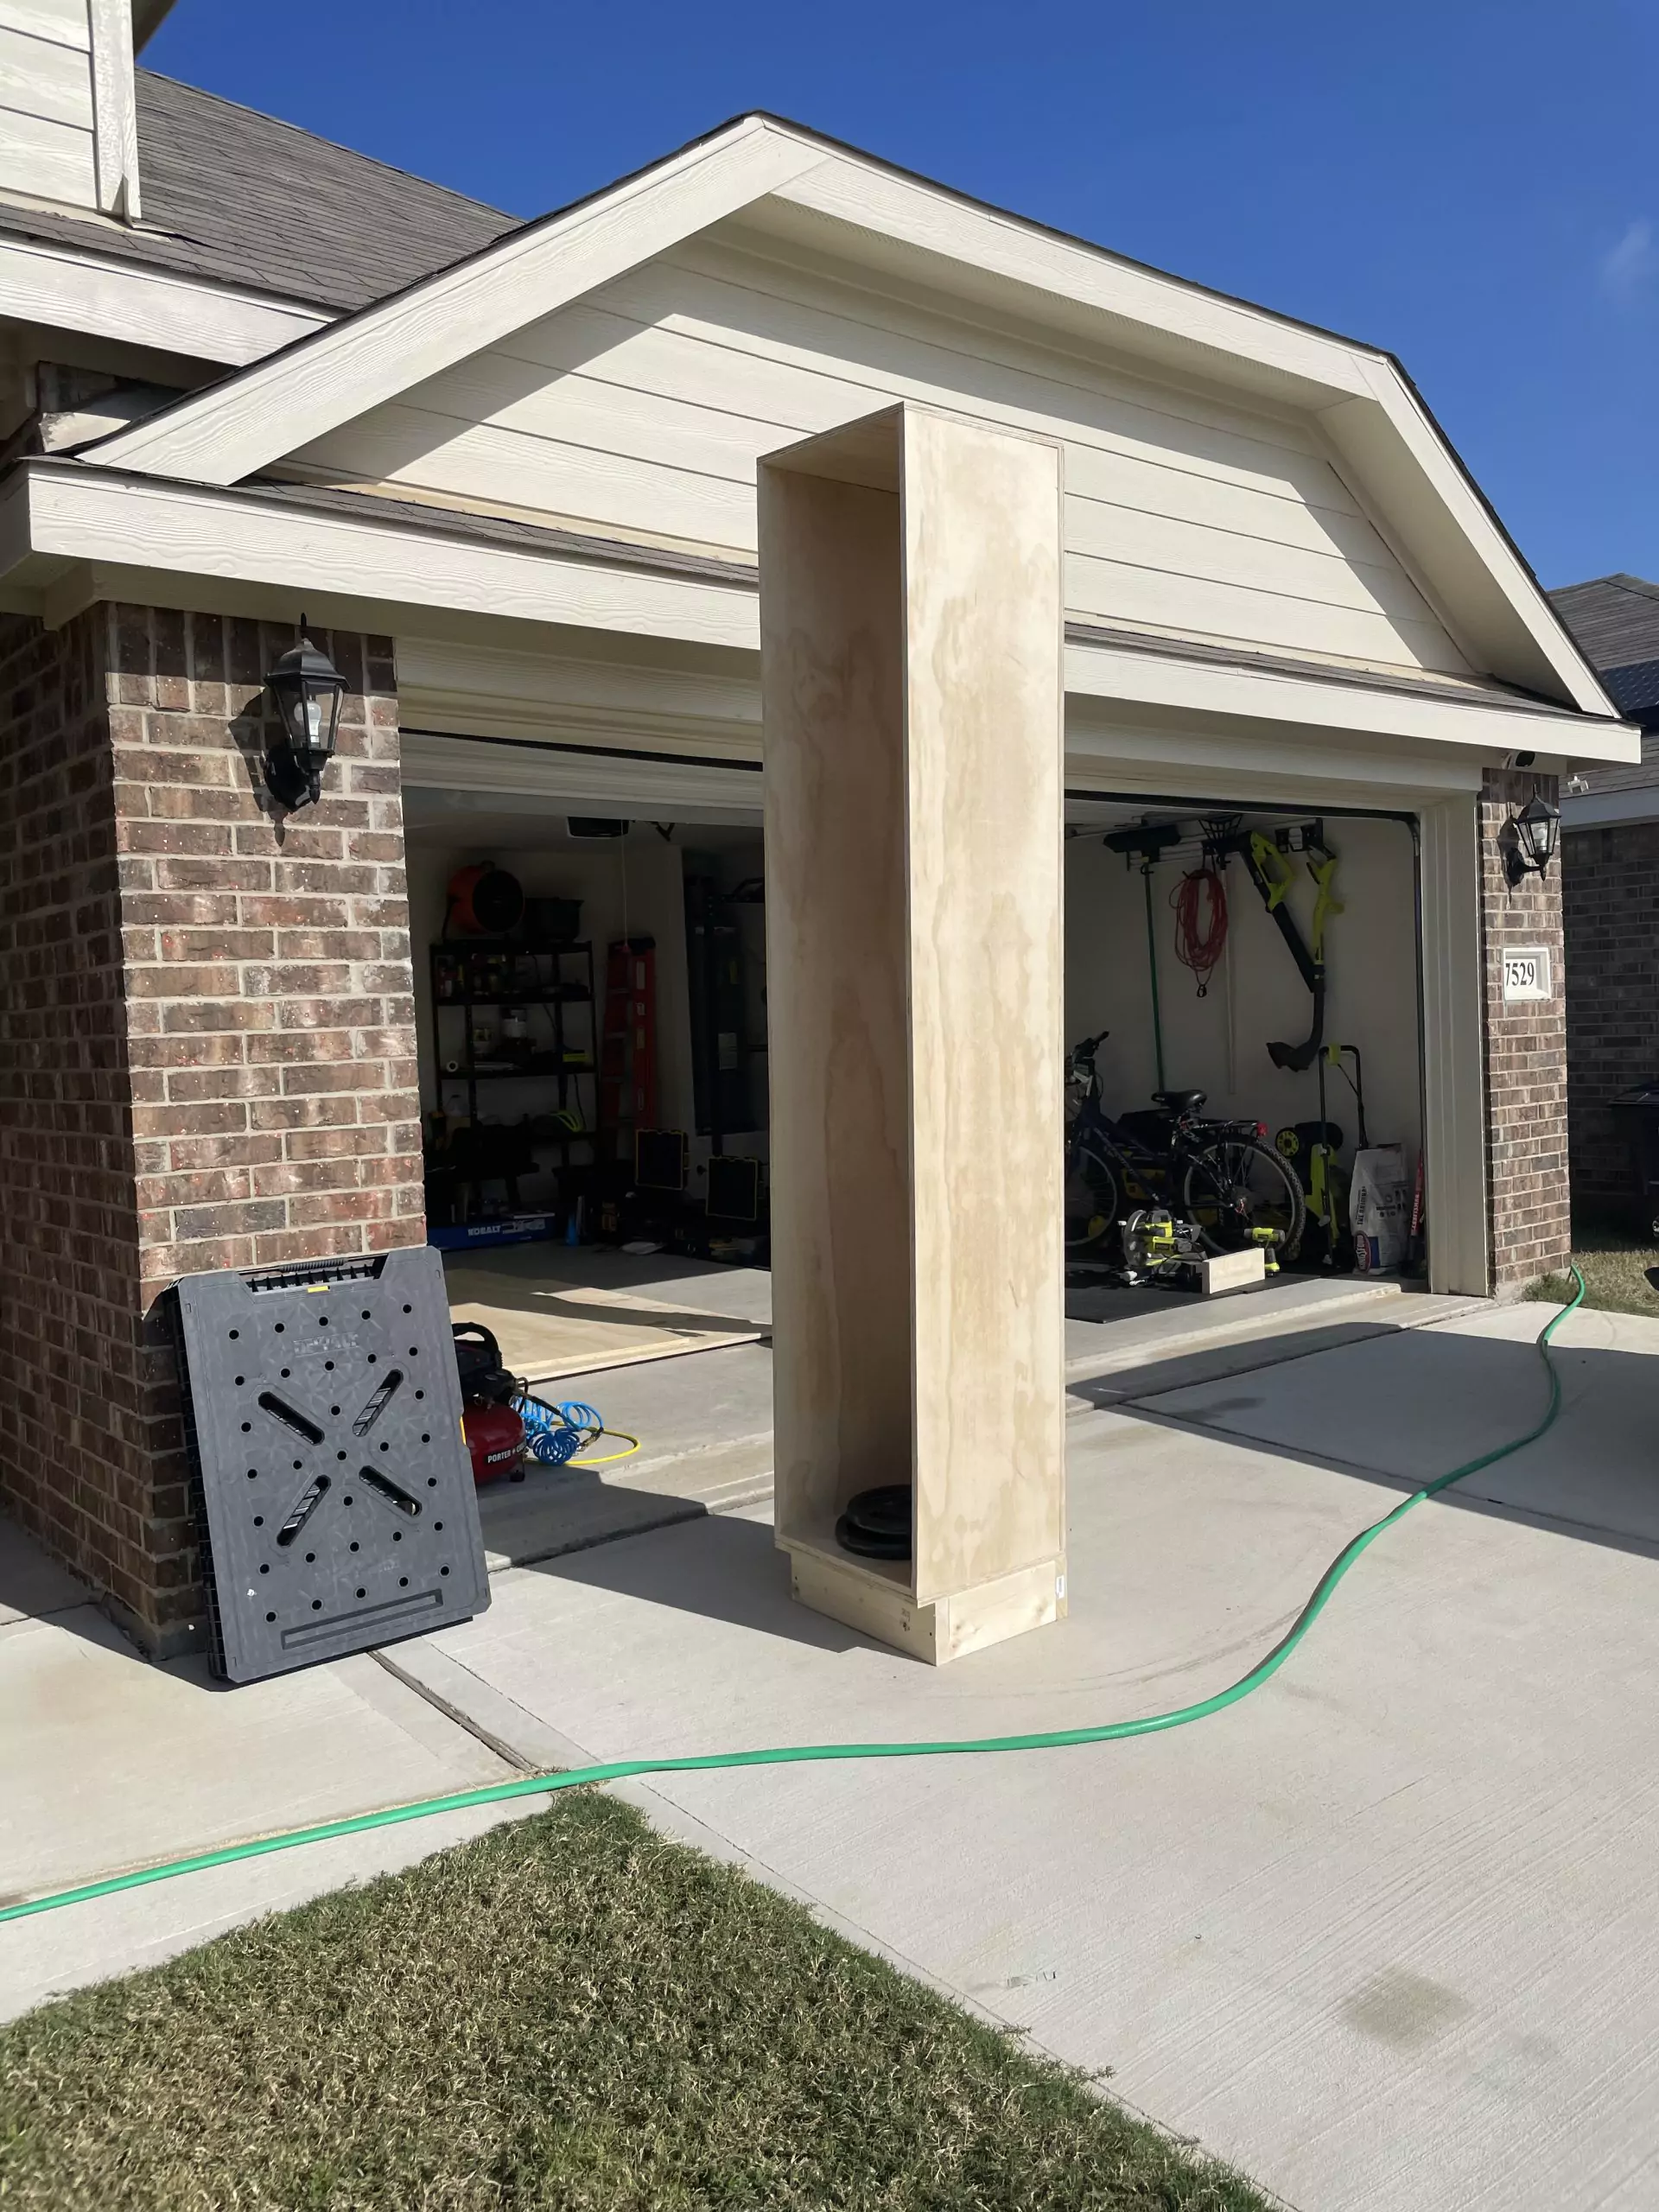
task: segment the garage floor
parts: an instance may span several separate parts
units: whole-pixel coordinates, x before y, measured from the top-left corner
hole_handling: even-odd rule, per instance
[[[771,1326],[771,1275],[765,1268],[732,1266],[664,1254],[635,1255],[603,1246],[570,1248],[547,1242],[445,1255],[451,1306],[457,1318],[483,1319],[497,1335],[508,1365],[535,1380],[586,1373],[764,1337]],[[1104,1269],[1068,1269],[1066,1294],[1068,1372],[1103,1351],[1103,1324],[1136,1324],[1124,1344],[1222,1335],[1249,1321],[1353,1306],[1397,1294],[1402,1287],[1389,1279],[1283,1277],[1249,1290],[1208,1300],[1195,1293],[1116,1286]]]
[[[457,1320],[480,1320],[495,1334],[506,1365],[534,1383],[756,1339],[770,1322],[770,1281],[763,1274],[658,1255],[644,1258],[607,1248],[569,1248],[550,1242],[446,1255],[445,1269],[452,1313]]]
[[[556,1394],[594,1404],[611,1428],[639,1439],[639,1452],[601,1467],[529,1468],[520,1481],[493,1484],[480,1494],[480,1515],[491,1570],[556,1556],[624,1535],[770,1500],[772,1462],[771,1353],[761,1331],[770,1318],[770,1278],[766,1273],[606,1252],[565,1254],[562,1248],[525,1247],[526,1255],[556,1251],[570,1288],[569,1344],[589,1343],[601,1365],[558,1376]],[[1287,1339],[1301,1348],[1362,1338],[1377,1330],[1414,1327],[1468,1303],[1402,1293],[1395,1283],[1293,1279],[1237,1297],[1207,1300],[1146,1290],[1087,1289],[1068,1295],[1068,1312],[1090,1314],[1066,1321],[1067,1379],[1075,1407],[1122,1396],[1148,1384],[1200,1380],[1282,1356]],[[673,1340],[671,1349],[610,1363],[603,1324],[582,1319],[579,1301],[602,1296],[629,1300],[633,1313],[659,1306],[708,1328]],[[537,1263],[523,1276],[537,1296],[559,1285]],[[747,1338],[728,1332],[739,1316],[750,1318]]]

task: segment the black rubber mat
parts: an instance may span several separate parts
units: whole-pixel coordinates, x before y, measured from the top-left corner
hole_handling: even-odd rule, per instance
[[[188,1432],[199,1482],[199,1517],[207,1557],[214,1672],[242,1683],[447,1625],[484,1610],[489,1602],[474,1485],[461,1430],[461,1407],[441,1255],[424,1246],[379,1255],[247,1273],[225,1271],[182,1278],[175,1292]]]

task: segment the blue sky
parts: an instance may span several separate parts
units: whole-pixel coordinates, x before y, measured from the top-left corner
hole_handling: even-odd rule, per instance
[[[1659,0],[1393,0],[1389,8],[1190,0],[1190,4],[922,4],[922,0],[692,8],[625,0],[603,7],[504,0],[180,0],[143,57],[147,63],[526,216],[567,201],[749,107],[775,110],[968,192],[1164,268],[1388,347],[1399,354],[1547,585],[1622,569],[1659,579],[1659,166],[1650,151],[1659,60]]]

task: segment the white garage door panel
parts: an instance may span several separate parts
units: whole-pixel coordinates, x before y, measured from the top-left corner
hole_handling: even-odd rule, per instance
[[[475,740],[410,731],[403,737],[403,779],[405,787],[439,790],[462,798],[508,796],[566,802],[575,811],[615,812],[634,818],[760,820],[763,804],[759,770],[653,758],[644,755]]]

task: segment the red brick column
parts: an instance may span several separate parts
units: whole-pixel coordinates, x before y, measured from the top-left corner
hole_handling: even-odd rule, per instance
[[[0,1499],[98,1586],[143,1642],[161,1651],[189,1643],[200,1614],[171,1360],[154,1310],[157,1295],[180,1273],[383,1249],[423,1236],[413,1018],[393,676],[389,640],[318,634],[347,680],[337,760],[318,807],[286,817],[264,791],[261,674],[293,637],[247,621],[132,607],[97,607],[55,634],[18,621],[0,631]]]
[[[136,1320],[141,1311],[122,960],[119,874],[106,702],[106,628],[100,616],[86,615],[54,634],[18,618],[0,620],[0,1499],[52,1548],[136,1611],[160,1567],[149,1552],[155,1492],[135,1472],[149,1459],[145,1365]],[[167,1505],[181,1518],[182,1495]]]
[[[1503,833],[1513,815],[1535,794],[1556,800],[1557,779],[1522,772],[1489,770],[1478,806],[1481,855],[1481,918],[1485,1018],[1487,1145],[1492,1287],[1498,1293],[1517,1288],[1564,1266],[1571,1249],[1567,1147],[1566,1027],[1560,861],[1558,857],[1544,877],[1531,870],[1514,887],[1508,881]],[[1548,947],[1553,969],[1553,996],[1547,1001],[1506,1003],[1503,995],[1502,952],[1505,947]]]

